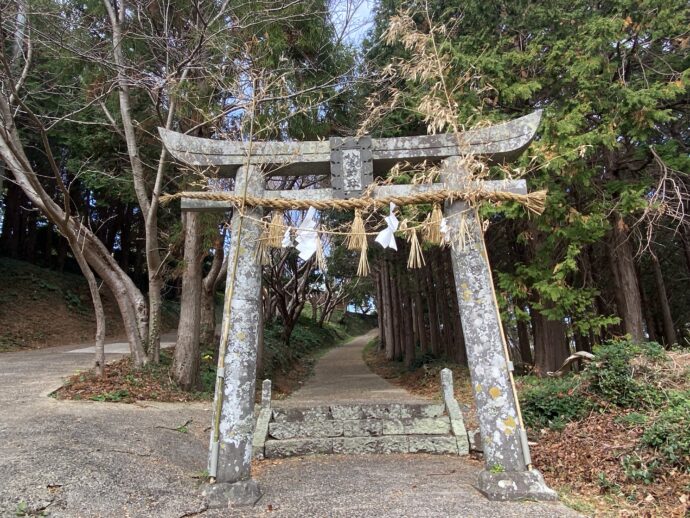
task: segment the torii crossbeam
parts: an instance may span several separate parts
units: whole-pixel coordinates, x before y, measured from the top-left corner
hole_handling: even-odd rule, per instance
[[[441,182],[432,184],[378,186],[370,190],[369,197],[404,196],[426,192],[480,188],[484,191],[507,191],[520,194],[527,193],[525,181],[471,181],[463,156],[480,156],[497,163],[506,162],[523,152],[535,136],[541,117],[541,110],[524,117],[501,124],[459,134],[375,139],[367,137],[310,142],[253,142],[249,153],[249,143],[203,139],[159,129],[164,145],[174,158],[188,165],[235,177],[235,194],[287,200],[325,200],[357,197],[369,187],[375,174],[386,170],[399,161],[441,163]],[[478,488],[491,499],[554,499],[557,495],[546,486],[540,473],[532,468],[527,441],[512,380],[512,365],[508,357],[481,228],[475,210],[466,219],[473,244],[464,249],[452,248],[453,270],[484,450],[485,470],[480,473]],[[225,497],[238,502],[258,498],[258,489],[251,477],[253,418],[260,301],[261,273],[257,258],[263,212],[261,208],[250,206],[232,216],[229,258],[228,278],[221,339],[221,352],[226,351],[219,363],[214,420],[218,435],[212,435],[208,471]],[[331,177],[331,188],[300,190],[265,190],[265,176],[327,174]],[[231,202],[181,198],[181,210],[200,211],[226,211],[234,206]],[[452,232],[458,232],[459,219],[451,216],[468,210],[465,201],[454,201],[443,208]],[[233,285],[231,279],[242,280]]]

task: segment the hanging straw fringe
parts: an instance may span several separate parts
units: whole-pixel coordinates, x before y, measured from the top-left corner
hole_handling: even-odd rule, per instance
[[[259,240],[259,242],[256,254],[256,259],[259,264],[263,266],[267,266],[271,264],[270,249],[267,236],[268,234],[267,225],[266,225]]]
[[[471,230],[470,224],[466,215],[467,211],[463,211],[460,215],[458,223],[457,241],[453,245],[457,246],[460,251],[464,251],[468,245],[474,242],[473,236]]]
[[[368,248],[368,244],[365,238],[362,245],[360,251],[360,255],[357,273],[358,277],[367,277],[370,271],[367,254]]]
[[[441,223],[443,216],[440,205],[441,204],[435,203],[432,211],[428,218],[425,230],[425,239],[430,243],[436,245],[440,244],[442,240],[441,227]]]
[[[284,222],[284,214],[278,210],[274,210],[269,227],[267,238],[267,243],[270,248],[281,248],[283,237],[287,228]]]
[[[360,209],[356,209],[353,222],[352,222],[350,230],[346,240],[348,249],[353,250],[362,250],[366,245],[366,235],[364,223]]]
[[[410,232],[408,240],[410,244],[410,253],[407,264],[408,268],[420,268],[424,266],[425,262],[422,250],[417,235],[416,229],[413,228]]]

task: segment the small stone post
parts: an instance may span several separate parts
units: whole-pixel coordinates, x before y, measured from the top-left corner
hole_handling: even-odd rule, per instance
[[[546,486],[541,474],[531,468],[526,435],[520,424],[517,401],[513,386],[495,293],[481,227],[475,210],[462,201],[446,205],[445,212],[454,239],[452,251],[453,269],[461,318],[483,445],[485,468],[479,475],[478,489],[491,500],[537,499],[544,500],[557,499],[556,493]],[[467,185],[469,173],[463,160],[457,156],[444,161],[442,168],[442,180],[448,189],[460,189]],[[465,249],[461,250],[456,241],[460,225],[459,213],[463,211],[468,233]]]
[[[221,339],[227,344],[224,360],[223,384],[218,445],[214,445],[215,412],[212,423],[211,448],[209,459],[209,473],[216,478],[216,483],[207,487],[205,492],[209,506],[213,508],[253,505],[261,495],[257,484],[251,477],[252,444],[254,428],[254,405],[257,353],[259,343],[261,270],[258,252],[261,225],[258,221],[262,216],[262,208],[245,208],[244,213],[252,219],[244,217],[235,211],[231,224],[230,246]],[[263,178],[260,170],[253,166],[240,168],[236,174],[235,193],[244,193],[245,183],[247,195],[263,196]]]

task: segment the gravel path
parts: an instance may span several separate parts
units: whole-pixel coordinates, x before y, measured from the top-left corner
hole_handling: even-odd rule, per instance
[[[26,511],[61,517],[130,517],[237,516],[331,517],[471,516],[475,517],[514,516],[557,517],[578,515],[559,504],[531,503],[494,503],[488,502],[470,486],[479,465],[463,458],[432,456],[322,456],[258,462],[255,476],[266,492],[255,508],[241,511],[206,511],[200,495],[200,476],[205,468],[211,407],[209,403],[177,404],[149,403],[133,405],[93,402],[57,401],[47,395],[61,384],[63,378],[91,364],[91,354],[65,353],[77,347],[64,346],[33,351],[0,354],[0,517],[10,517],[26,504]],[[361,398],[363,388],[379,381],[351,376],[349,396]],[[352,350],[346,346],[332,351],[352,355],[359,342],[351,342]],[[319,392],[311,382],[302,389],[310,397]],[[174,430],[190,420],[186,434]],[[327,372],[318,366],[316,377]],[[386,384],[375,390],[391,390]]]

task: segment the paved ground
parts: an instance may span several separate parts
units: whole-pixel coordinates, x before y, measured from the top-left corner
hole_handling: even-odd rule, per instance
[[[405,390],[390,383],[372,372],[365,364],[363,358],[363,349],[378,333],[374,330],[328,352],[321,357],[316,365],[313,377],[307,380],[305,385],[280,404],[289,405],[324,404],[331,402],[378,401],[396,402],[401,401],[411,402],[424,400],[414,397]]]
[[[478,466],[463,458],[431,456],[369,456],[351,457],[329,456],[258,462],[255,475],[266,493],[254,509],[239,511],[206,511],[200,495],[199,477],[205,468],[210,404],[172,404],[152,403],[129,405],[110,403],[57,401],[46,395],[60,384],[63,377],[91,364],[91,354],[65,352],[78,348],[67,346],[34,351],[0,354],[0,516],[14,516],[25,501],[27,511],[44,511],[50,516],[79,517],[130,517],[237,516],[332,517],[470,516],[477,517],[520,516],[557,517],[577,515],[559,504],[488,502],[470,486]],[[347,369],[341,369],[354,395],[361,396],[361,388],[374,380],[359,377]],[[174,430],[190,420],[186,434]]]

